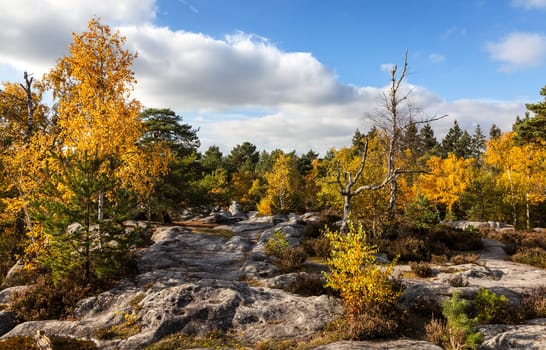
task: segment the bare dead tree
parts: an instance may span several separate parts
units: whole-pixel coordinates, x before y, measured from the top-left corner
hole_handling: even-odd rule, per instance
[[[19,84],[24,91],[26,96],[27,114],[27,129],[25,135],[26,141],[28,142],[34,131],[34,112],[36,108],[32,94],[32,85],[34,78],[29,76],[25,70],[24,75],[24,84],[21,83]]]
[[[411,102],[410,97],[412,90],[405,90],[404,82],[408,74],[407,51],[405,52],[403,67],[399,70],[397,65],[393,65],[390,71],[390,87],[383,95],[382,109],[376,116],[376,124],[383,132],[386,137],[386,156],[387,170],[383,180],[375,184],[361,185],[355,188],[365,168],[368,155],[369,138],[365,136],[360,158],[359,169],[354,173],[347,171],[343,171],[339,165],[337,171],[336,183],[344,200],[342,225],[340,230],[344,233],[348,233],[348,222],[351,211],[351,201],[353,197],[364,191],[376,191],[388,185],[390,193],[387,209],[387,218],[391,221],[395,218],[398,187],[398,177],[403,174],[426,172],[423,170],[396,168],[400,152],[399,147],[402,136],[405,130],[412,125],[428,123],[445,117],[447,115],[417,118],[419,111]]]
[[[343,217],[340,232],[346,234],[349,230],[348,223],[351,211],[351,201],[353,197],[364,191],[376,191],[386,186],[390,182],[392,178],[398,176],[397,168],[391,173],[386,175],[382,182],[374,185],[361,185],[354,189],[353,189],[358,182],[365,168],[368,155],[368,148],[369,140],[368,136],[365,136],[360,157],[360,162],[359,167],[355,173],[348,171],[342,171],[340,166],[338,166],[336,179],[336,183],[339,187],[340,193],[344,199],[343,212]]]
[[[420,109],[413,104],[410,98],[413,89],[405,89],[404,82],[407,78],[408,72],[408,52],[406,51],[403,64],[400,70],[397,65],[393,65],[390,70],[390,82],[389,89],[383,93],[383,100],[381,110],[374,119],[377,125],[383,132],[387,139],[386,147],[387,176],[389,184],[389,198],[387,208],[387,218],[390,222],[395,218],[398,187],[398,178],[400,174],[420,171],[404,169],[396,169],[396,164],[400,154],[399,145],[404,131],[409,127],[418,124],[425,124],[446,117],[446,115],[429,117],[423,117]]]

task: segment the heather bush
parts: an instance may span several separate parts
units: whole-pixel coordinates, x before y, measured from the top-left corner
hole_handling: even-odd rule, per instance
[[[432,277],[433,275],[433,270],[431,264],[426,262],[411,262],[410,265],[411,271],[415,273],[416,276],[424,278]]]
[[[36,320],[61,319],[70,316],[70,315],[78,301],[94,293],[93,288],[89,285],[85,285],[77,279],[79,275],[75,273],[71,278],[63,278],[54,283],[51,275],[45,274],[38,279],[34,285],[20,292],[15,293],[11,301],[10,309],[15,312],[17,321],[20,322]]]
[[[524,294],[522,300],[522,306],[524,314],[524,318],[528,319],[539,318],[546,318],[546,286],[544,285],[532,289]]]
[[[466,264],[478,264],[479,259],[479,255],[477,254],[458,254],[451,257],[450,256],[449,262],[457,265]]]
[[[87,340],[80,340],[68,337],[51,336],[52,346],[54,350],[96,350],[97,348],[94,342]],[[37,345],[36,340],[32,337],[15,336],[7,339],[0,340],[0,349],[5,350],[40,350]]]
[[[533,248],[519,249],[512,257],[513,261],[534,266],[544,268],[546,268],[546,250],[538,247],[531,247]]]
[[[286,291],[304,296],[316,296],[328,293],[328,289],[324,287],[324,280],[321,275],[317,274],[304,274],[298,278],[293,282],[285,289]]]
[[[266,244],[265,249],[266,254],[272,258],[274,264],[281,270],[284,272],[294,271],[300,269],[306,261],[307,255],[304,248],[300,246],[296,247],[290,247],[288,242],[281,230],[277,230]]]

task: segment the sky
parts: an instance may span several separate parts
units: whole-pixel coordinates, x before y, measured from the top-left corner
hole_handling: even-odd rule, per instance
[[[133,65],[137,83],[132,95],[146,107],[171,109],[183,117],[183,121],[197,128],[203,151],[214,144],[226,154],[236,145],[248,141],[261,150],[279,149],[301,153],[313,150],[323,154],[327,149],[349,145],[356,129],[366,132],[381,114],[382,99],[390,80],[389,69],[395,64],[401,67],[406,52],[410,71],[404,87],[423,119],[441,115],[446,117],[431,124],[439,141],[456,120],[462,128],[472,133],[478,124],[487,136],[492,123],[509,132],[516,116],[525,114],[525,104],[542,101],[539,91],[546,83],[546,24],[546,0],[152,0],[0,0],[0,81],[21,82],[25,70],[39,78],[54,66],[56,60],[66,55],[73,33],[78,34],[86,30],[88,21],[95,16],[126,37],[126,48],[139,54]]]

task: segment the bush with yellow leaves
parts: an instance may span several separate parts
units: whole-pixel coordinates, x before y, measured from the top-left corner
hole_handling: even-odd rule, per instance
[[[331,254],[328,260],[329,272],[324,274],[327,281],[326,286],[338,292],[345,305],[348,336],[352,339],[368,338],[379,336],[385,336],[395,332],[397,328],[397,322],[384,322],[390,326],[378,333],[368,329],[362,329],[363,322],[369,315],[369,310],[374,310],[372,317],[379,317],[386,321],[392,321],[391,315],[396,308],[396,301],[400,293],[394,286],[391,277],[392,270],[396,264],[396,260],[386,266],[381,266],[376,263],[377,248],[367,242],[365,233],[361,225],[349,223],[349,233],[345,234],[327,229],[324,235],[330,240]]]

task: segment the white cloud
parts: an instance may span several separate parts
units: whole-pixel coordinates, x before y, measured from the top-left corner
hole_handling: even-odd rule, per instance
[[[512,0],[512,5],[516,7],[522,7],[526,9],[546,9],[546,0]]]
[[[92,17],[100,17],[103,22],[111,24],[144,23],[152,21],[155,17],[156,10],[154,0],[117,0],[112,2],[91,0],[19,0],[15,2],[10,0],[0,0],[0,22],[2,26],[0,33],[0,40],[3,44],[0,50],[0,64],[7,64],[20,70],[28,70],[39,76],[52,67],[58,57],[62,57],[65,53],[65,49],[72,40],[71,33],[84,31],[88,22]]]
[[[227,36],[223,39],[217,39],[201,34],[178,31],[147,25],[121,27],[121,32],[126,35],[128,45],[139,53],[139,57],[135,62],[136,76],[139,82],[138,96],[146,103],[151,104],[167,105],[173,108],[203,108],[224,109],[239,106],[277,106],[281,104],[297,104],[304,103],[321,105],[331,103],[337,103],[354,98],[355,88],[338,83],[336,76],[309,53],[301,52],[283,52],[263,39],[242,33]]]
[[[277,148],[302,152],[312,149],[322,152],[331,147],[338,147],[349,144],[355,129],[366,130],[371,126],[365,116],[376,114],[381,104],[384,87],[356,86],[341,83],[335,73],[307,52],[284,52],[266,39],[243,33],[237,33],[220,38],[214,38],[203,34],[172,30],[152,24],[157,10],[153,0],[119,0],[115,2],[59,0],[18,0],[14,6],[12,0],[0,0],[0,23],[4,24],[0,36],[0,42],[10,44],[0,46],[0,72],[9,75],[15,70],[28,70],[37,76],[52,67],[56,59],[65,55],[65,49],[72,40],[70,33],[83,31],[88,20],[94,16],[101,17],[103,22],[119,29],[127,38],[127,48],[140,54],[133,64],[137,80],[135,95],[145,106],[171,108],[184,117],[185,121],[200,129],[199,135],[205,148],[214,143],[227,152],[235,145],[249,140],[261,149],[271,150]],[[424,87],[408,85],[413,100],[427,116],[449,114],[447,118],[432,125],[440,136],[450,128],[455,117],[463,127],[470,126],[478,120],[485,131],[492,122],[507,129],[517,114],[522,114],[523,104],[465,100],[449,102]],[[385,64],[380,67],[389,71],[393,64]]]
[[[535,33],[514,32],[509,34],[499,41],[494,43],[487,43],[486,48],[492,59],[502,62],[501,70],[506,71],[511,71],[521,67],[538,66],[546,61],[546,36]]]

